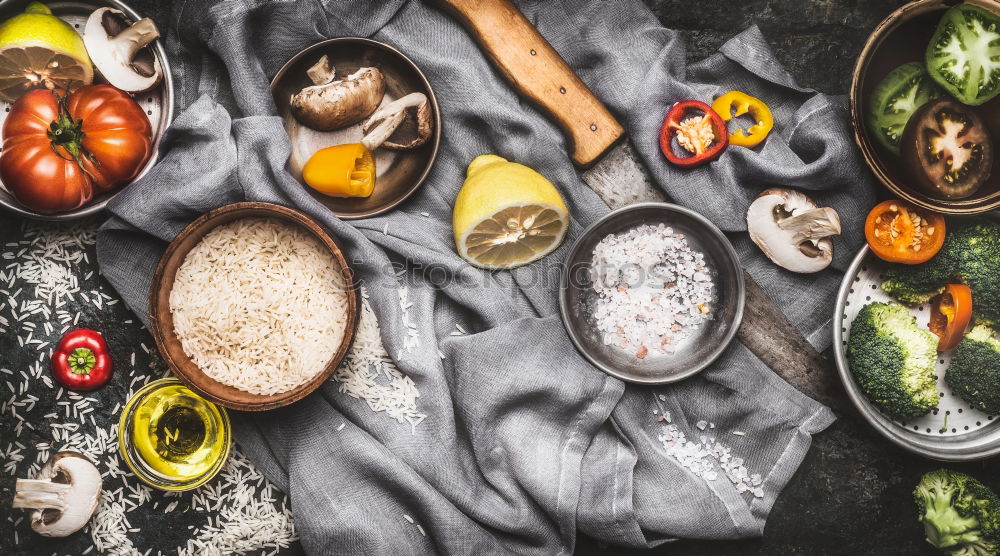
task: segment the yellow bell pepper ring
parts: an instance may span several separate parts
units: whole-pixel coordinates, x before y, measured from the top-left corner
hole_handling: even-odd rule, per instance
[[[764,141],[773,127],[773,117],[771,111],[765,103],[740,91],[732,91],[721,96],[713,102],[712,108],[724,121],[728,122],[733,118],[749,113],[756,123],[745,129],[741,128],[737,129],[729,135],[729,144],[750,148],[755,147]]]
[[[376,168],[372,153],[360,143],[331,146],[314,153],[303,167],[303,178],[307,185],[319,192],[332,197],[369,197],[373,191],[376,179]]]

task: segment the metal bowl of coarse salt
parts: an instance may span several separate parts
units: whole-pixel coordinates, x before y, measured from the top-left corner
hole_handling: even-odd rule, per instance
[[[664,384],[680,381],[702,371],[725,351],[742,321],[745,299],[743,270],[733,246],[715,225],[693,210],[667,203],[639,203],[615,210],[588,227],[572,247],[562,273],[560,297],[561,316],[568,335],[581,354],[601,370],[622,380],[640,384]]]

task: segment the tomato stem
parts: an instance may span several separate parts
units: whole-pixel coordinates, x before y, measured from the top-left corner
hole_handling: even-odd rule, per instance
[[[75,121],[71,118],[67,105],[68,95],[60,96],[57,92],[53,91],[58,101],[59,112],[57,118],[50,124],[48,134],[51,147],[56,154],[65,160],[75,161],[81,170],[92,179],[97,178],[83,166],[83,157],[95,165],[99,165],[99,161],[81,144],[86,134],[82,129],[83,121],[79,119]],[[71,157],[65,156],[58,148],[63,148]]]

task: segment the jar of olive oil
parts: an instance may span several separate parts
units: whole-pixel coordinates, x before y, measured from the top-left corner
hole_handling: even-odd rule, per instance
[[[231,447],[230,423],[225,409],[205,400],[190,390],[177,378],[165,378],[148,383],[128,401],[120,417],[118,432],[120,451],[127,465],[146,484],[162,490],[181,491],[196,488],[209,480],[220,470],[227,458]]]

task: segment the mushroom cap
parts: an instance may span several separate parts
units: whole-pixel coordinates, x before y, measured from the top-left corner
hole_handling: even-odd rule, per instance
[[[145,18],[132,24],[122,11],[107,6],[93,11],[87,21],[83,35],[84,42],[93,63],[97,69],[110,84],[126,92],[137,93],[148,91],[157,85],[162,80],[163,74],[160,62],[152,51],[143,47],[159,37],[158,29],[150,18]]]
[[[772,188],[764,191],[751,203],[747,215],[747,224],[750,237],[774,263],[793,272],[812,273],[828,268],[833,259],[833,244],[831,236],[840,234],[841,230],[839,216],[833,208],[820,207],[810,198],[801,192],[785,188]]]
[[[102,478],[98,469],[87,457],[76,452],[63,451],[53,455],[39,471],[34,481],[18,479],[13,507],[33,508],[31,515],[31,526],[40,535],[54,537],[68,536],[85,526],[97,507],[101,491]]]
[[[345,78],[318,85],[307,86],[291,97],[290,104],[291,113],[302,124],[319,131],[328,131],[352,125],[371,115],[381,102],[384,95],[385,85],[383,74],[376,67],[363,67]]]

